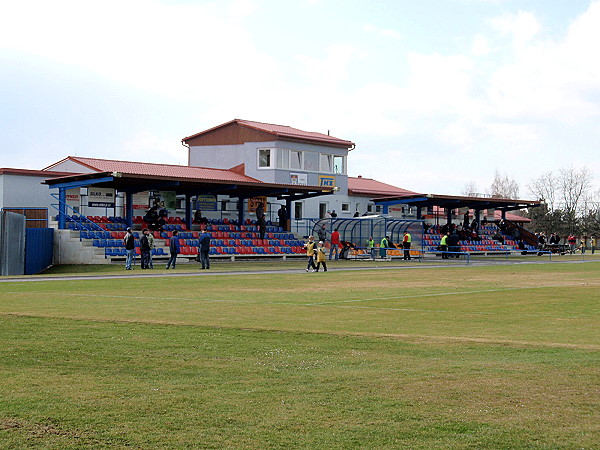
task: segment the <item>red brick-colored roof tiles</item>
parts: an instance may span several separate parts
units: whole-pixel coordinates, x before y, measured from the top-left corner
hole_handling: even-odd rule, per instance
[[[322,133],[306,131],[284,125],[279,125],[238,119],[233,120],[193,135],[183,138],[182,141],[187,141],[193,138],[210,132],[214,130],[234,123],[246,127],[251,128],[265,132],[281,138],[296,139],[335,145],[350,148],[354,148],[354,143],[350,141],[338,138]]]
[[[225,169],[219,169],[174,165],[112,160],[69,156],[66,159],[82,165],[89,168],[93,172],[118,172],[131,175],[154,176],[183,179],[195,179],[225,181],[238,182],[250,182],[255,183],[259,181],[251,177]]]
[[[414,195],[418,193],[404,189],[372,179],[359,176],[360,177],[348,177],[348,189],[350,194],[358,195],[379,196],[395,196]]]

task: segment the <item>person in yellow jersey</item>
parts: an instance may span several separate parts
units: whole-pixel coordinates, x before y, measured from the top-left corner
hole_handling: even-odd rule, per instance
[[[311,234],[308,238],[308,242],[303,246],[306,248],[306,253],[308,260],[306,271],[307,273],[312,268],[313,273],[314,272],[316,271],[316,267],[314,263],[314,258],[316,251],[316,244],[312,235]]]
[[[375,242],[372,236],[371,236],[367,242],[367,248],[370,255],[373,260],[376,258],[375,246]]]
[[[411,259],[410,252],[412,238],[409,232],[405,231],[403,238],[404,257],[402,258],[405,260],[409,260]]]
[[[319,270],[322,263],[324,271],[325,272],[327,272],[326,257],[326,249],[325,249],[323,241],[319,241],[317,248],[317,263],[315,272],[319,272]]]
[[[380,258],[386,258],[388,245],[389,245],[389,238],[390,237],[386,236],[381,240],[380,245],[380,251],[379,249],[380,254]]]
[[[590,242],[591,252],[593,254],[595,253],[596,243],[596,237],[593,235],[592,234]]]
[[[446,259],[448,258],[448,254],[446,253],[448,249],[447,240],[448,234],[444,234],[441,239],[440,244],[440,250],[442,253],[442,259]]]

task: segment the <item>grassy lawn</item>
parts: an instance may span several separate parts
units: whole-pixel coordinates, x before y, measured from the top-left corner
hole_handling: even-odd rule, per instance
[[[600,437],[600,263],[341,271],[317,274],[295,273],[174,277],[0,283],[0,448],[78,448],[82,447],[319,448],[597,448]]]

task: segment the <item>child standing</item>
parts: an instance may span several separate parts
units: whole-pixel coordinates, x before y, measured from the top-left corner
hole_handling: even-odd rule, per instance
[[[316,267],[314,263],[314,258],[316,251],[316,243],[314,242],[314,238],[311,234],[308,238],[308,242],[303,246],[306,248],[306,253],[308,260],[307,269],[306,267],[306,272],[309,272],[309,270],[312,266],[312,272],[316,271]]]
[[[321,264],[323,264],[324,272],[327,272],[326,259],[326,255],[323,241],[319,241],[317,249],[317,263],[315,272],[318,272],[320,268]]]

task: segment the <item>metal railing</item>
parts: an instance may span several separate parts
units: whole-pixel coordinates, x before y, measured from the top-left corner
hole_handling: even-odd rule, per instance
[[[65,210],[70,210],[74,213],[78,214],[78,220],[72,222],[78,224],[78,228],[81,232],[82,228],[85,231],[92,232],[99,231],[104,232],[105,230],[97,224],[89,219],[87,216],[81,215],[73,208],[66,203],[60,200],[59,195],[55,193],[49,194],[59,202],[57,203],[52,203],[49,205],[58,211],[59,215],[65,214],[61,208],[61,205],[66,208]],[[79,239],[82,240],[80,233]],[[68,215],[65,216],[69,217]]]

